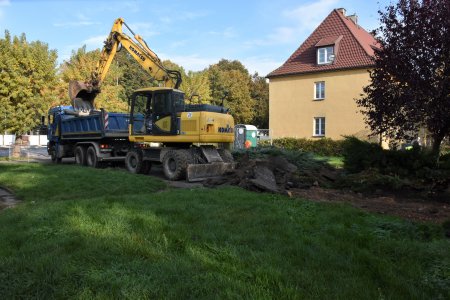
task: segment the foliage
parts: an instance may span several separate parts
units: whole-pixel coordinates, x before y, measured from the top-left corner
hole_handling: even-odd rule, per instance
[[[366,121],[375,134],[381,133],[392,138],[404,138],[408,139],[417,132],[420,127],[426,127],[432,134],[434,139],[433,152],[437,158],[441,141],[450,135],[450,41],[448,37],[450,32],[450,2],[446,0],[425,1],[409,0],[399,0],[398,4],[388,6],[385,11],[379,12],[381,24],[377,37],[381,47],[375,51],[375,66],[371,73],[371,84],[363,89],[367,95],[356,101],[366,116]]]
[[[255,100],[255,113],[254,118],[252,122],[257,128],[265,129],[269,128],[269,86],[265,77],[261,77],[256,72],[252,77],[250,88],[251,98]]]
[[[448,252],[450,241],[443,237],[442,227],[429,224],[417,224],[395,218],[365,213],[349,206],[317,203],[276,195],[252,193],[238,188],[206,189],[161,189],[165,186],[161,181],[149,176],[135,175],[120,171],[87,169],[82,167],[27,164],[1,165],[0,184],[11,188],[23,201],[18,207],[0,212],[0,288],[3,298],[157,298],[190,299],[209,298],[378,299],[447,299],[450,295],[448,272],[450,267]],[[83,178],[74,184],[74,178]]]
[[[224,100],[224,106],[230,108],[232,114],[235,119],[235,124],[247,124],[251,123],[255,115],[255,109],[256,101],[251,97],[250,90],[251,78],[246,68],[238,61],[230,61],[223,59],[216,64],[210,66],[208,70],[211,94],[215,104],[219,104]]]
[[[418,189],[430,189],[445,190],[450,182],[450,169],[446,169],[444,163],[442,167],[438,168],[431,152],[416,146],[411,150],[384,150],[379,145],[363,141],[353,137],[347,137],[344,142],[344,149],[343,153],[344,159],[344,168],[350,173],[358,173],[363,172],[362,177],[367,173],[367,178],[373,181],[372,185],[378,185],[383,186],[383,182],[386,181],[386,186],[393,186],[397,189],[403,186],[413,186]],[[405,179],[402,184],[397,183]],[[413,180],[413,183],[409,184],[409,180]],[[392,181],[393,185],[388,183],[387,181]]]
[[[329,138],[323,138],[315,140],[308,139],[302,138],[280,138],[272,140],[273,146],[289,150],[298,150],[308,152],[312,152],[320,155],[327,156],[341,156],[343,152],[343,140],[333,140]],[[262,141],[258,144],[262,146],[267,146],[271,141]]]
[[[121,75],[118,79],[118,83],[122,86],[122,90],[120,96],[123,101],[128,101],[135,90],[148,87],[156,86],[158,84],[152,78],[128,52],[124,50],[117,52],[113,62],[121,71]]]
[[[210,103],[212,99],[211,96],[209,81],[208,75],[206,71],[200,71],[196,72],[190,71],[184,76],[181,89],[185,93],[186,103],[198,104],[201,103]]]
[[[56,63],[57,55],[55,50],[49,50],[48,45],[39,41],[27,42],[25,35],[11,37],[10,32],[6,31],[4,39],[0,39],[0,117],[2,125],[1,130],[11,132],[20,135],[34,128],[39,124],[41,115],[44,115],[49,105],[55,99],[54,87],[57,81],[56,76]]]

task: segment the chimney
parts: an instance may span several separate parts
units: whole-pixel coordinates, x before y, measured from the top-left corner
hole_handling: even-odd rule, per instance
[[[346,18],[350,19],[356,26],[358,23],[358,16],[355,14],[351,15]]]
[[[336,10],[342,14],[344,17],[346,12],[345,8],[337,8]]]

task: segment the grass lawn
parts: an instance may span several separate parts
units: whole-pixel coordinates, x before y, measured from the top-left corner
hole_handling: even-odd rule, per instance
[[[347,206],[311,202],[277,195],[251,193],[238,188],[168,190],[163,182],[149,176],[135,175],[116,170],[97,170],[73,166],[1,163],[0,168],[0,184],[13,190],[23,202],[15,208],[0,211],[0,294],[2,299],[23,298],[174,298],[179,299],[228,298],[389,299],[448,299],[450,295],[450,240],[444,238],[442,228],[429,224],[417,224],[391,217],[372,215]]]
[[[314,157],[319,160],[322,161],[323,161],[336,168],[343,168],[344,164],[343,157],[341,156],[324,156],[316,155],[315,153]]]

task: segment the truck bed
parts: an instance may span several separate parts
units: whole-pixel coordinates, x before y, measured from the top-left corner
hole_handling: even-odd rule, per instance
[[[97,113],[86,116],[62,115],[61,122],[61,139],[93,139],[97,138],[100,139],[105,137],[114,138],[122,138],[128,136],[128,132],[129,114],[125,113],[108,113],[108,123],[105,127],[105,115],[102,111]]]

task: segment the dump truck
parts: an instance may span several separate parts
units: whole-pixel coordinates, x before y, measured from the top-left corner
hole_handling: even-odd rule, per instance
[[[90,110],[89,113],[73,106],[58,106],[50,109],[48,113],[48,125],[47,133],[48,139],[47,150],[53,162],[60,163],[63,158],[70,157],[74,157],[77,164],[85,166],[98,167],[107,162],[117,162],[124,161],[127,153],[132,144],[128,138],[129,113],[109,113],[104,110]]]
[[[139,35],[135,34],[122,18],[118,18],[115,22],[102,50],[100,59],[95,70],[88,81],[69,81],[69,96],[76,111],[85,111],[87,115],[79,114],[79,118],[90,116],[95,106],[95,98],[101,91],[101,85],[117,52],[121,49],[125,49],[155,81],[159,82],[159,86],[144,88],[135,91],[129,101],[130,105],[128,131],[129,147],[125,156],[125,163],[128,170],[133,173],[147,173],[153,163],[162,163],[164,174],[168,180],[177,180],[185,178],[189,181],[195,181],[220,175],[234,167],[233,158],[229,150],[234,140],[234,120],[229,111],[223,105],[193,104],[185,104],[185,94],[179,89],[182,80],[180,71],[167,69],[159,58]],[[125,26],[132,34],[134,39],[123,32]],[[56,157],[60,157],[59,152],[55,152]]]

